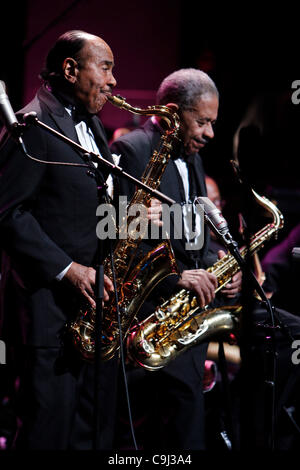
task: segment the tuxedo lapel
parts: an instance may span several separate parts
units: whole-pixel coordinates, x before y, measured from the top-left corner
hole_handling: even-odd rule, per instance
[[[197,195],[199,196],[206,196],[207,194],[206,186],[205,181],[204,174],[205,176],[201,158],[198,154],[194,160],[194,166],[197,183],[198,189],[199,192],[200,190],[200,194]]]
[[[37,94],[38,99],[47,107],[49,115],[56,125],[59,131],[64,135],[79,144],[79,142],[72,117],[69,115],[64,106],[44,85],[39,90]]]
[[[51,118],[52,118],[59,129],[64,135],[79,144],[80,144],[75,128],[74,123],[71,117],[71,115],[70,117],[66,111],[65,110],[65,114],[63,116],[55,114],[56,113],[50,113]]]
[[[177,202],[178,200],[182,201],[186,200],[185,199],[184,187],[177,167],[174,160],[171,157],[168,163],[165,174],[165,179],[164,176],[162,180],[163,182],[163,186],[167,192],[168,195]]]
[[[113,160],[111,153],[108,146],[104,130],[101,125],[100,121],[99,120],[96,116],[93,116],[90,120],[90,127],[93,133],[95,140],[100,152],[102,157],[109,161],[109,162],[114,163]]]
[[[203,166],[201,156],[200,158],[199,154],[195,160],[195,164],[194,166],[195,170],[200,193],[199,195],[203,196],[207,196],[207,192],[205,180],[205,174]],[[203,248],[199,252],[201,263],[204,263],[205,258],[207,255],[209,246],[210,232],[208,224],[204,224],[204,240],[205,240]]]

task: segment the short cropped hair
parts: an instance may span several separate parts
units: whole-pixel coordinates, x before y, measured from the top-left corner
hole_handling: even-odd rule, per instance
[[[80,30],[73,30],[65,33],[59,37],[47,55],[44,69],[41,71],[40,76],[43,80],[52,84],[56,81],[62,79],[62,64],[67,57],[70,57],[80,63],[80,52],[84,46],[89,35],[88,33]]]
[[[168,103],[174,103],[178,105],[181,110],[187,109],[194,105],[196,101],[206,94],[212,94],[220,97],[216,86],[213,80],[204,72],[198,69],[186,68],[174,72],[165,78],[160,85],[156,97],[157,104],[165,105]]]

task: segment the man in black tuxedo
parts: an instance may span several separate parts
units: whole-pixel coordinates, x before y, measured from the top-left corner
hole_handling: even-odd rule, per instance
[[[203,344],[192,348],[160,371],[149,372],[128,367],[128,376],[133,398],[132,405],[136,426],[138,444],[143,448],[180,449],[203,449],[205,445],[203,428],[204,416],[202,388],[203,371],[207,345]],[[173,73],[164,79],[157,92],[157,103],[168,106],[177,111],[181,120],[180,138],[181,145],[174,144],[171,158],[161,180],[160,190],[178,203],[183,205],[193,201],[196,196],[206,196],[205,176],[201,158],[199,152],[214,136],[213,126],[217,118],[219,101],[217,88],[208,75],[197,69],[183,69]],[[196,293],[200,305],[204,306],[214,301],[217,282],[216,277],[204,270],[216,261],[216,256],[209,251],[209,230],[204,227],[204,244],[201,250],[188,250],[186,246],[187,241],[191,241],[185,217],[182,222],[186,233],[180,240],[176,238],[177,227],[171,226],[171,240],[181,275],[179,279],[172,277],[162,282],[143,306],[140,319],[153,312],[155,307],[161,302],[161,297],[167,300],[175,292],[183,288],[191,290]],[[164,130],[164,122],[155,116],[148,120],[142,127],[123,136],[112,144],[111,151],[121,156],[120,165],[125,170],[130,169],[137,178],[141,177],[149,159],[158,146]],[[241,274],[238,274],[222,293],[230,297],[235,296],[240,287]],[[136,188],[127,181],[120,180],[121,191],[130,197]],[[121,434],[117,445],[128,445]],[[195,225],[196,233],[199,228],[196,215]]]
[[[31,449],[92,449],[93,397],[93,365],[83,363],[65,346],[64,331],[66,323],[77,315],[80,300],[85,298],[94,307],[95,266],[97,250],[96,223],[96,210],[98,203],[97,183],[92,171],[82,167],[57,165],[50,162],[85,163],[82,154],[52,134],[32,125],[24,131],[23,139],[28,153],[33,157],[49,162],[49,164],[38,163],[25,156],[12,139],[3,133],[1,143],[0,221],[1,241],[12,277],[22,292],[22,310],[26,309],[26,317],[21,319],[22,328],[26,327],[26,342],[24,376],[21,385],[22,396],[21,417],[23,423],[19,437],[19,446]],[[20,120],[25,113],[35,111],[40,120],[89,150],[93,150],[112,162],[103,127],[96,114],[101,110],[116,83],[113,73],[114,59],[111,49],[101,38],[82,31],[69,31],[58,39],[48,54],[45,68],[41,75],[44,81],[33,101],[18,113]],[[112,440],[117,362],[113,360],[101,365],[101,401],[103,405],[99,447],[110,448]],[[16,291],[11,290],[6,300],[2,331],[12,338],[17,331],[16,312],[11,309]],[[108,301],[113,285],[109,278],[104,276],[104,301]],[[101,168],[102,178],[107,179],[109,175]]]

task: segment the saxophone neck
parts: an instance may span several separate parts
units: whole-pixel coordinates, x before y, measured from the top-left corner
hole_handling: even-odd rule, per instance
[[[252,193],[256,201],[269,212],[270,212],[273,218],[273,223],[269,225],[272,225],[275,232],[284,227],[284,218],[281,212],[275,204],[264,196],[260,196],[255,190],[246,183],[246,185]],[[244,185],[243,179],[239,165],[237,161],[231,160],[232,165],[235,173],[240,183]]]
[[[169,132],[170,132],[177,137],[180,125],[180,121],[178,115],[174,109],[173,111],[170,107],[163,105],[148,106],[147,108],[143,108],[135,107],[126,102],[126,99],[118,95],[112,95],[107,97],[109,102],[113,105],[121,109],[123,109],[135,114],[143,115],[148,116],[158,116],[162,118],[167,124]]]
[[[258,203],[268,211],[270,212],[273,218],[273,222],[274,230],[276,232],[284,226],[284,218],[281,212],[275,204],[264,196],[260,196],[252,187],[251,190],[254,196]]]

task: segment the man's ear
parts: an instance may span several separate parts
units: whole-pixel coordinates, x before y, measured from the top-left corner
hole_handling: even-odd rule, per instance
[[[168,107],[171,111],[175,112],[179,112],[178,111],[179,108],[177,104],[173,103],[169,103],[164,106]],[[157,117],[157,119],[160,124],[164,129],[166,124],[164,121],[167,118],[161,117]]]
[[[75,60],[72,58],[65,58],[62,67],[63,71],[63,75],[65,79],[69,81],[71,83],[75,83],[77,74],[78,66],[76,60]]]
[[[174,111],[178,111],[179,107],[176,103],[171,103],[173,102],[169,103],[166,105],[166,106],[170,108],[170,109]]]

